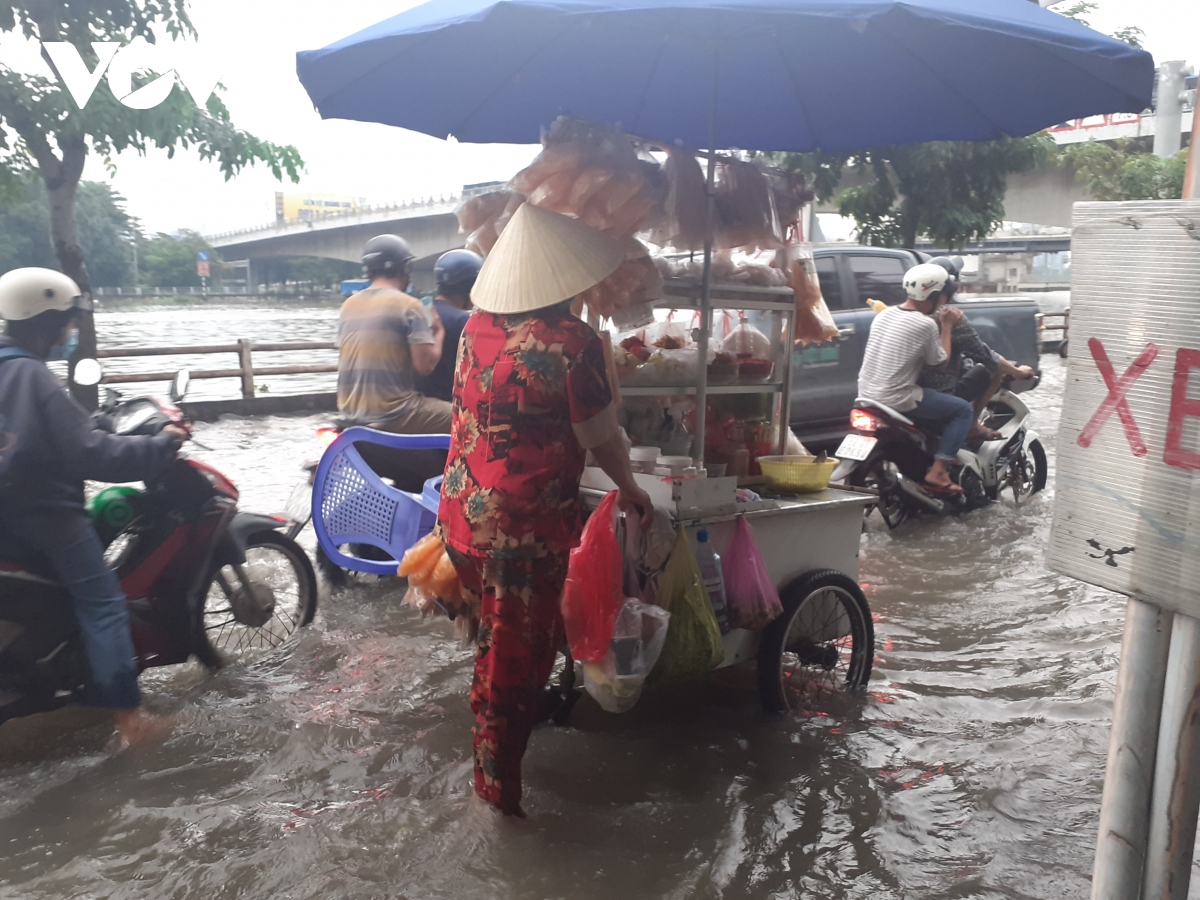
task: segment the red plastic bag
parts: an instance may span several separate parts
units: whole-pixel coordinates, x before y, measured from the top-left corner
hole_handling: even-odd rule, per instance
[[[730,628],[761,630],[782,613],[782,605],[750,526],[744,515],[738,517],[733,534],[722,556],[722,570]]]
[[[561,610],[569,646],[574,659],[585,662],[598,662],[604,658],[612,641],[616,619],[625,601],[623,586],[623,559],[615,528],[617,495],[615,491],[608,494],[588,520],[583,530],[580,545],[571,551],[567,577],[561,601]]]

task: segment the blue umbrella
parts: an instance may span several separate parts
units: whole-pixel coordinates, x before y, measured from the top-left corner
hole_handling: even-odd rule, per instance
[[[1068,119],[1113,112],[1141,112],[1150,102],[1155,67],[1150,55],[1024,0],[432,0],[326,47],[297,54],[298,75],[323,117],[379,122],[469,142],[533,142],[542,126],[565,114],[691,147],[848,151],[874,145],[941,140],[977,140],[1029,134]]]

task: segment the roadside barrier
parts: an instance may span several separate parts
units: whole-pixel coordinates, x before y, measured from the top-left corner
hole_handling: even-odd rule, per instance
[[[212,354],[237,354],[239,364],[237,368],[190,370],[192,379],[237,378],[241,379],[241,392],[243,400],[252,400],[255,396],[255,377],[306,374],[337,373],[337,364],[314,364],[254,367],[252,352],[293,352],[337,349],[335,342],[256,342],[240,338],[236,343],[230,344],[163,347],[136,347],[101,349],[96,356],[101,359]],[[100,384],[120,384],[170,381],[174,376],[174,370],[143,373],[121,373],[105,374]]]

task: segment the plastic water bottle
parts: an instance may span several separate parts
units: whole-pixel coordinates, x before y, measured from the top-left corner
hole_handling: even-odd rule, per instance
[[[729,625],[723,577],[719,555],[713,550],[709,540],[709,535],[706,529],[701,529],[696,533],[697,549],[697,559],[703,582],[720,629],[723,634],[729,631]]]

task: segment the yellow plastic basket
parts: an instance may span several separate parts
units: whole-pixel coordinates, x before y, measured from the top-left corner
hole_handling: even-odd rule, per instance
[[[819,463],[815,456],[782,455],[780,456],[762,456],[757,459],[763,474],[772,488],[780,491],[801,493],[822,491],[827,488],[833,471],[839,463],[838,459],[829,457]]]

